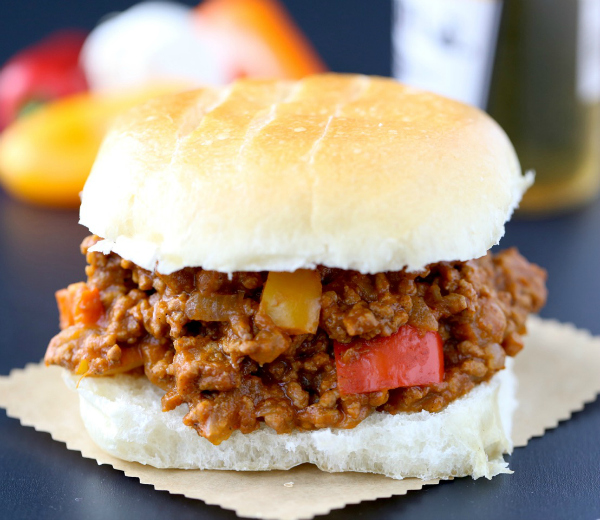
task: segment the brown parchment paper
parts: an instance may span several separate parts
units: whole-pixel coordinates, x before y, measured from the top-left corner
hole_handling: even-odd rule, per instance
[[[8,416],[20,419],[22,424],[51,434],[54,439],[66,443],[68,449],[80,451],[84,457],[95,459],[100,464],[108,464],[130,476],[139,478],[141,483],[233,510],[241,517],[292,520],[305,519],[363,501],[403,494],[439,482],[414,479],[395,480],[378,475],[353,473],[329,474],[306,464],[288,471],[250,472],[183,470],[161,470],[139,464],[122,461],[104,453],[91,441],[79,417],[77,395],[66,389],[57,367],[44,368],[41,364],[28,366],[23,370],[14,370],[9,377],[0,377],[0,406],[6,408]],[[516,447],[525,446],[530,438],[543,435],[544,430],[556,427],[560,421],[568,419],[574,411],[580,410],[600,393],[600,340],[575,327],[535,318],[530,319],[526,347],[516,358],[515,369],[519,381],[518,396],[520,405],[515,415],[513,438]]]

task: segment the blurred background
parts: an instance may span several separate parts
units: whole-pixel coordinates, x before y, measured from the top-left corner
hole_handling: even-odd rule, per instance
[[[10,1],[0,6],[0,63],[4,64],[0,74],[0,129],[4,128],[0,144],[0,182],[6,191],[20,199],[47,207],[78,207],[78,196],[104,133],[117,112],[155,95],[205,84],[225,84],[240,76],[297,78],[324,70],[389,75],[391,68],[390,32],[392,4],[384,1],[375,9],[366,2],[358,0],[337,3],[267,0],[213,0],[201,3],[190,1],[177,3],[104,0],[90,2],[40,1]]]
[[[536,170],[537,184],[526,194],[520,213],[542,217],[579,208],[596,198],[600,185],[600,0],[380,0],[375,4],[361,0],[326,2],[294,0],[208,0],[177,3],[104,0],[73,2],[49,1],[4,1],[0,10],[0,64],[0,128],[5,128],[0,144],[0,182],[15,197],[44,206],[74,207],[104,132],[114,117],[125,108],[158,94],[205,84],[225,84],[241,76],[297,78],[325,70],[394,76],[406,82],[488,110],[507,132],[516,147],[524,169]]]
[[[486,109],[503,126],[516,146],[523,168],[537,171],[537,183],[527,194],[521,208],[522,214],[546,216],[578,208],[595,199],[600,186],[600,0],[380,0],[375,4],[361,0],[326,2],[294,0],[209,0],[174,3],[103,0],[84,2],[10,0],[0,6],[0,64],[0,128],[6,129],[0,143],[0,180],[5,189],[18,198],[44,206],[74,207],[104,132],[118,112],[151,96],[203,84],[223,84],[241,76],[298,78],[322,70],[387,75]]]
[[[341,0],[326,2],[315,0],[280,0],[303,31],[318,50],[325,62],[332,70],[350,72],[355,71],[367,74],[389,75],[391,70],[391,57],[390,28],[392,12],[392,0],[378,0],[376,5],[364,0]],[[0,5],[0,63],[4,63],[16,52],[60,28],[80,28],[91,31],[99,21],[111,12],[122,11],[137,3],[133,1],[119,0],[90,0],[86,1],[66,0],[4,0]],[[180,3],[193,7],[200,2],[187,0]]]

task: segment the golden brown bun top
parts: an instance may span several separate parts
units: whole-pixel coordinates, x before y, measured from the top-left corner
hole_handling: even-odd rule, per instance
[[[506,222],[532,179],[522,176],[516,155],[506,135],[492,119],[477,109],[382,78],[330,74],[309,77],[298,82],[254,80],[241,80],[224,89],[211,88],[158,98],[136,108],[124,115],[106,137],[82,195],[81,223],[105,239],[96,250],[116,252],[143,267],[169,273],[190,265],[226,272],[265,270],[290,271],[319,264],[372,273],[390,270],[419,269],[432,262],[478,258],[501,239]]]

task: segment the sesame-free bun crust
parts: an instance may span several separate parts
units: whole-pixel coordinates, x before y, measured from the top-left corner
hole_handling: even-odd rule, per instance
[[[144,377],[127,375],[99,378],[74,376],[65,371],[64,377],[68,387],[79,392],[81,417],[90,435],[99,448],[116,457],[162,468],[206,469],[223,469],[243,471],[286,469],[308,462],[330,472],[353,471],[383,474],[393,478],[417,477],[427,479],[467,476],[490,478],[500,473],[510,473],[502,454],[513,450],[510,435],[513,413],[516,407],[516,379],[511,369],[513,359],[508,358],[506,369],[496,374],[490,382],[481,384],[440,412],[401,413],[394,415],[375,412],[353,429],[324,429],[279,435],[265,425],[250,435],[235,431],[230,438],[216,447],[182,422],[188,408],[184,405],[170,412],[162,412],[160,399],[163,392]]]
[[[105,239],[94,250],[113,251],[147,269],[169,273],[191,265],[224,272],[265,270],[288,271],[319,264],[370,273],[407,268],[415,271],[432,262],[469,259],[481,256],[504,234],[504,226],[532,179],[522,176],[516,155],[506,135],[494,121],[477,109],[382,78],[329,74],[310,77],[298,82],[254,80],[241,80],[224,89],[209,88],[155,99],[126,113],[107,135],[82,195],[81,223]]]

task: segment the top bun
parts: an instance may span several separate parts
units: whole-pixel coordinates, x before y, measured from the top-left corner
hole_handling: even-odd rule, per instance
[[[407,268],[414,272],[433,262],[471,259],[484,255],[504,234],[504,226],[532,179],[522,175],[514,149],[504,132],[490,117],[475,108],[383,78],[328,74],[297,81],[241,80],[226,88],[210,88],[158,98],[127,112],[108,133],[82,194],[81,223],[103,239],[94,250],[117,253],[142,267],[167,274],[188,266],[220,271],[290,271],[322,265],[371,273]]]

